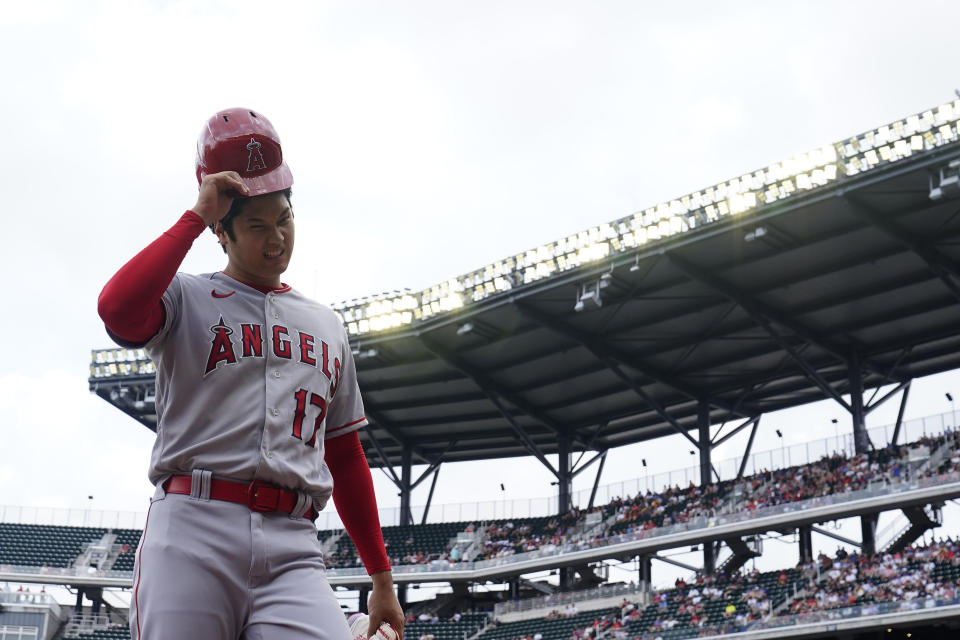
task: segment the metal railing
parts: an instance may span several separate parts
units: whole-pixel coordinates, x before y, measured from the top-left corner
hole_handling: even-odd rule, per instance
[[[816,623],[849,621],[895,613],[922,611],[929,611],[934,609],[960,605],[960,596],[951,599],[929,597],[910,600],[866,604],[857,606],[848,606],[789,615],[773,616],[763,620],[741,623],[732,621],[728,624],[689,629],[689,635],[683,633],[683,629],[675,629],[671,636],[675,639],[680,638],[729,636],[734,633],[742,633],[770,629],[783,629]],[[641,633],[639,637],[646,638],[647,634]]]
[[[628,597],[633,596],[639,598],[645,596],[642,590],[638,585],[618,584],[571,592],[560,592],[549,595],[515,601],[496,603],[494,607],[494,616],[498,618],[506,614],[517,612],[545,609],[573,603],[577,604],[589,601],[621,596]]]
[[[142,529],[147,512],[109,511],[0,505],[0,522],[93,527],[112,529]],[[427,523],[454,522],[471,522],[555,515],[559,509],[557,496],[535,498],[432,505]],[[825,456],[835,454],[854,455],[853,434],[838,434],[834,436],[755,453],[748,457],[746,475],[815,462]],[[626,498],[648,490],[658,492],[668,487],[699,484],[699,466],[693,466],[599,486],[593,503],[603,505],[619,497]],[[904,421],[901,426],[900,443],[907,443],[950,432],[960,421],[960,411],[952,411]],[[742,457],[735,457],[713,463],[722,481],[736,478]],[[868,436],[877,448],[883,447],[893,435],[894,424],[867,429]],[[319,530],[338,530],[344,527],[334,508],[321,513],[316,523]],[[378,510],[381,526],[396,526],[400,524],[400,511],[398,507],[385,507]],[[573,505],[586,505],[590,498],[590,489],[572,493]],[[414,521],[420,521],[425,506],[412,506]]]
[[[469,562],[453,563],[443,560],[421,565],[403,565],[393,567],[393,574],[420,573],[441,571],[452,573],[473,571],[557,556],[569,553],[650,539],[668,537],[680,533],[748,521],[773,516],[805,511],[820,507],[839,505],[872,498],[883,497],[949,484],[960,483],[960,472],[951,472],[946,474],[886,484],[879,483],[862,490],[828,495],[802,501],[784,503],[773,506],[735,512],[719,516],[699,516],[681,523],[647,529],[641,529],[617,535],[555,545],[547,545],[535,551],[520,553],[493,559]],[[328,576],[352,576],[365,574],[364,568],[332,568],[327,570]]]
[[[59,615],[60,608],[56,601],[51,595],[44,592],[20,591],[0,591],[0,604],[24,604],[48,606],[54,608],[57,615]]]
[[[0,626],[0,640],[38,640],[39,636],[39,628],[31,626],[5,626]]]
[[[948,488],[949,484],[960,490],[960,472],[951,472],[942,475],[919,478],[888,484],[878,484],[862,490],[829,495],[802,501],[714,516],[698,516],[681,523],[648,529],[639,529],[612,536],[568,541],[558,545],[547,545],[537,550],[485,560],[453,563],[447,560],[437,560],[430,563],[413,565],[398,565],[393,567],[393,575],[408,575],[434,573],[443,573],[453,578],[460,574],[555,558],[559,556],[648,540],[657,540],[687,532],[710,529],[768,517],[808,511],[814,509],[882,497],[887,498],[932,487]],[[58,578],[81,577],[86,582],[106,579],[132,582],[133,572],[129,571],[44,567],[0,564],[0,574]],[[366,577],[366,571],[361,567],[349,568],[328,568],[327,574],[331,579],[342,578]]]

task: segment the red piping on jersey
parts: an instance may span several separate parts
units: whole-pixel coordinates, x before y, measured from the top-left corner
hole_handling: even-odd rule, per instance
[[[341,426],[326,431],[325,437],[329,437],[332,434],[338,431],[349,427],[357,424],[367,419],[364,416],[363,417]]]
[[[138,598],[138,593],[141,574],[142,576],[142,552],[145,541],[150,512],[154,503],[151,501],[147,514],[143,531],[141,535],[141,542],[137,554],[137,580],[134,593],[134,599],[137,609],[137,617],[136,621],[137,627],[137,640],[141,640],[142,637],[140,625],[140,611],[141,609]]]

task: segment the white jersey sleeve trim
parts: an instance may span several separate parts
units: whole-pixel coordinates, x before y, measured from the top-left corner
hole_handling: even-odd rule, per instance
[[[328,429],[325,434],[325,439],[328,439],[349,433],[358,429],[368,424],[368,419],[364,416],[363,417],[348,423],[332,429]],[[349,427],[355,427],[352,429]]]

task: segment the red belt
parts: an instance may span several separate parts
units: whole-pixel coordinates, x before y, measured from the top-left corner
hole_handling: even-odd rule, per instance
[[[232,502],[246,505],[251,510],[257,512],[282,512],[291,513],[297,505],[298,493],[255,480],[248,484],[216,479],[211,479],[209,499]],[[192,491],[192,477],[188,475],[177,475],[169,478],[164,485],[164,489],[167,493],[191,495]],[[303,516],[312,522],[316,519],[317,514],[312,505]]]

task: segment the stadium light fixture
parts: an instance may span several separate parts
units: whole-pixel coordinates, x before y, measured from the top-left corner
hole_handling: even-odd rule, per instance
[[[598,308],[602,307],[601,289],[605,286],[602,279],[593,282],[581,284],[574,310],[579,313],[584,310],[587,303],[591,304]]]
[[[388,292],[333,305],[351,335],[384,331],[431,319],[504,292],[629,251],[710,225],[719,223],[847,179],[876,170],[960,140],[960,97],[957,99],[882,126],[682,196],[503,259],[469,273],[416,292],[408,290]],[[955,175],[948,170],[937,185],[931,184],[931,198],[937,188],[938,198],[960,193],[960,166]],[[753,239],[763,236],[758,229],[753,231]],[[640,268],[636,260],[630,271]]]
[[[936,176],[937,180],[936,186],[934,183],[935,176],[931,174],[930,179],[930,185],[929,198],[932,200],[939,200],[946,197],[955,197],[960,195],[960,159],[956,159],[949,162],[946,166],[939,169]]]

